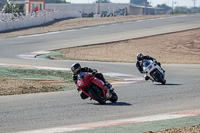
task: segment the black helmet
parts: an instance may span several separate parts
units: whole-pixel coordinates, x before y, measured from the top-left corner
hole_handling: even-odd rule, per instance
[[[140,61],[144,58],[143,54],[142,53],[138,53],[140,54],[137,54],[137,60]]]
[[[73,65],[72,63],[71,69],[74,74],[78,74],[76,73],[81,69],[81,65],[78,63],[74,63]]]

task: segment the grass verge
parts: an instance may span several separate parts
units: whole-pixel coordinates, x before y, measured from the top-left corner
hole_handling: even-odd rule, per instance
[[[5,95],[25,94],[30,93],[48,92],[57,91],[61,91],[70,90],[75,88],[74,82],[72,80],[72,76],[71,72],[65,71],[46,70],[36,69],[28,69],[13,67],[4,67],[0,66],[0,96]]]
[[[61,52],[53,51],[49,51],[49,53],[38,55],[37,54],[36,58],[45,58],[53,60],[67,60],[67,59],[64,55],[63,56]]]

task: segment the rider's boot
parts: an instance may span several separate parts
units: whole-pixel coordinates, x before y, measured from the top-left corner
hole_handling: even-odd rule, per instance
[[[81,93],[80,95],[82,99],[87,99],[89,97],[87,95],[82,92]]]
[[[109,89],[107,89],[106,94],[106,98],[108,99],[112,97],[112,95]]]
[[[115,89],[112,88],[112,85],[106,81],[105,84],[105,86],[107,87],[106,96],[107,100],[108,99],[112,97],[111,91]]]

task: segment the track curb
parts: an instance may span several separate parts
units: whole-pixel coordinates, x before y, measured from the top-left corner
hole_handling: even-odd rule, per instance
[[[150,115],[152,116],[137,117],[125,119],[121,119],[115,120],[104,121],[89,123],[79,124],[63,126],[64,127],[60,127],[45,129],[37,130],[21,132],[16,132],[19,133],[62,133],[73,132],[85,131],[95,129],[95,130],[104,128],[116,127],[128,125],[140,124],[154,122],[159,122],[165,120],[171,120],[184,118],[188,118],[194,116],[200,116],[200,109],[198,110],[193,110],[181,112],[177,112],[166,114]],[[116,132],[118,131],[113,131]],[[135,131],[130,131],[133,132]]]

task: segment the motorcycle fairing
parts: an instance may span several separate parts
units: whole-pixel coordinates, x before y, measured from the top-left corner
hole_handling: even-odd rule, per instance
[[[88,96],[91,97],[91,96],[83,90],[87,89],[91,84],[92,83],[94,84],[103,90],[103,94],[105,98],[106,94],[106,92],[107,88],[103,85],[103,82],[99,79],[87,73],[87,74],[82,75],[82,79],[81,77],[77,82],[78,88],[84,93]]]
[[[96,85],[103,90],[103,94],[105,98],[106,96],[107,87],[105,87],[103,81],[102,81],[99,79],[95,77],[91,82]]]
[[[164,75],[165,75],[163,71],[155,62],[147,60],[144,60],[143,65],[143,69],[146,74],[145,75],[149,77],[151,77],[149,78],[153,81],[160,82],[162,81],[158,80],[156,76],[155,76],[157,72],[159,74],[161,79],[164,79]]]

